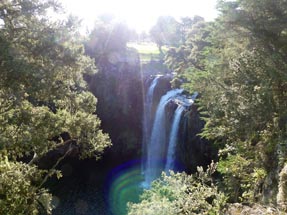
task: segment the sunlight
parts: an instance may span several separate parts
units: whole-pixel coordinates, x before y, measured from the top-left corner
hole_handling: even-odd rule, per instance
[[[180,0],[176,1],[166,0],[147,0],[143,1],[129,0],[107,0],[103,1],[97,0],[83,0],[79,1],[61,0],[68,13],[71,13],[78,16],[82,19],[84,24],[90,28],[92,27],[97,16],[105,13],[112,14],[118,19],[124,21],[132,28],[133,28],[139,32],[148,31],[155,23],[158,16],[165,15],[170,15],[176,18],[187,16],[191,16],[198,15],[202,16],[207,20],[213,20],[216,16],[215,6],[216,0],[204,0],[200,1],[190,0]]]

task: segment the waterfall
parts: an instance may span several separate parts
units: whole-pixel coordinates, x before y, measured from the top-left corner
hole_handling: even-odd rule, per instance
[[[185,106],[178,105],[177,109],[175,111],[173,118],[171,130],[169,138],[168,149],[166,163],[165,167],[165,171],[167,174],[169,170],[173,170],[174,166],[174,159],[176,146],[178,139],[178,134],[181,117],[182,114],[185,108],[183,107]]]
[[[158,105],[156,112],[152,130],[150,140],[148,144],[147,155],[147,161],[145,169],[145,183],[148,187],[152,181],[158,177],[159,177],[161,172],[163,171],[164,167],[163,163],[166,157],[165,151],[166,139],[166,131],[165,108],[169,101],[178,94],[182,93],[183,89],[175,89],[166,93],[161,99]]]
[[[150,137],[150,135],[152,124],[152,115],[151,117],[152,112],[153,98],[154,90],[158,82],[158,80],[160,77],[159,75],[158,77],[154,78],[150,86],[149,87],[147,92],[145,96],[144,104],[143,123],[143,129],[142,148],[142,174],[144,174],[144,171],[146,163],[146,159],[147,149]]]

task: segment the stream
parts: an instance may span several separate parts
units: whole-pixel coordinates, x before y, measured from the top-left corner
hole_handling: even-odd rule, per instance
[[[127,202],[137,202],[142,191],[140,184],[144,181],[143,177],[141,173],[140,161],[132,161],[115,166],[105,163],[102,161],[88,160],[90,161],[80,161],[80,163],[76,164],[72,161],[68,161],[61,167],[64,177],[57,182],[52,180],[49,186],[53,195],[53,203],[55,207],[53,211],[53,215],[123,215],[127,214],[127,210],[126,206]]]

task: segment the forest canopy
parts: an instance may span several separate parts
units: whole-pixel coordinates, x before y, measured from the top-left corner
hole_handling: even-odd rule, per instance
[[[224,214],[233,203],[271,205],[278,211],[287,212],[287,62],[287,2],[283,0],[218,0],[217,8],[220,14],[215,21],[205,21],[201,16],[185,17],[179,20],[169,16],[160,18],[150,32],[151,37],[157,45],[164,59],[165,64],[174,75],[172,83],[174,88],[181,87],[191,94],[195,92],[199,93],[196,105],[205,124],[200,136],[210,141],[215,147],[219,158],[207,167],[198,167],[198,171],[192,175],[171,172],[154,181],[149,189],[143,192],[140,203],[128,203],[128,214]],[[61,13],[62,7],[54,0],[2,0],[0,4],[0,214],[10,215],[52,213],[52,196],[44,185],[51,176],[61,178],[61,172],[56,169],[60,162],[73,152],[81,159],[93,157],[99,159],[106,148],[111,146],[109,135],[103,132],[100,127],[101,122],[96,113],[97,99],[88,89],[84,77],[94,77],[93,82],[101,97],[108,98],[102,87],[111,86],[118,90],[116,83],[123,80],[121,91],[113,91],[114,95],[138,92],[134,81],[141,75],[133,71],[141,66],[137,64],[129,77],[123,75],[121,80],[110,68],[117,67],[111,63],[107,66],[109,53],[117,52],[126,54],[126,45],[131,35],[126,25],[121,23],[101,22],[90,34],[86,41],[79,32],[79,20],[73,16],[60,20],[49,19],[48,13]],[[46,169],[40,168],[40,161],[55,150],[61,151],[61,155]],[[123,123],[130,114],[131,104],[121,109],[113,106]],[[124,140],[129,143],[139,142],[137,138],[129,138],[130,133],[123,133]],[[110,95],[112,101],[121,105],[125,100],[116,101],[115,96]],[[97,79],[93,76],[97,71],[96,64],[101,70]],[[114,116],[102,108],[108,119]],[[133,51],[135,61],[138,63],[138,53]],[[161,49],[163,45],[168,46],[166,53]],[[127,74],[126,67],[121,67],[121,72]],[[120,146],[114,149],[120,151]],[[138,127],[133,124],[129,127]]]
[[[47,18],[47,11],[52,10],[56,12],[62,9],[55,1],[23,0],[6,0],[0,2],[0,77],[0,159],[0,213],[9,215],[24,214],[37,214],[41,211],[51,214],[51,196],[43,186],[47,178],[55,174],[60,178],[61,174],[55,168],[60,161],[75,149],[81,158],[94,157],[99,157],[105,148],[111,145],[108,135],[101,131],[99,118],[95,115],[97,99],[86,89],[86,84],[83,78],[83,74],[97,72],[93,60],[84,55],[83,45],[79,38],[77,19],[70,17],[64,21],[52,21]],[[65,149],[63,154],[50,169],[42,170],[37,167],[39,160],[49,152],[60,148]]]
[[[251,0],[240,0],[230,1],[220,0],[218,4],[219,17],[215,21],[207,22],[202,19],[191,19],[191,24],[185,32],[183,43],[170,48],[167,52],[165,63],[177,74],[172,83],[176,87],[183,87],[191,93],[199,91],[200,97],[197,103],[200,109],[202,117],[205,121],[205,126],[200,136],[206,138],[214,143],[219,152],[219,159],[215,178],[218,189],[227,197],[227,203],[241,202],[250,204],[254,203],[273,204],[285,211],[287,203],[286,188],[286,175],[287,95],[286,26],[287,3],[283,0],[265,0],[261,1]],[[168,199],[165,206],[180,210],[184,208],[176,203],[185,200],[180,194],[170,200],[169,196],[177,192],[176,187],[169,186],[171,180],[178,185],[187,179],[185,175],[172,175],[167,178],[165,176],[153,185],[151,191],[147,191],[142,197],[142,201],[138,204],[130,205],[130,211],[136,214],[145,209],[149,202],[148,208],[154,208],[153,214],[158,212],[157,201],[152,202],[157,195],[162,193],[161,189],[167,189],[164,197]],[[211,202],[215,203],[220,195],[214,190],[212,199],[206,199],[206,204]],[[195,198],[196,192],[191,192],[189,198],[193,199],[195,204],[202,205],[202,200]],[[198,189],[204,190],[206,183],[198,183]],[[206,214],[220,214],[224,211],[220,209],[216,212],[206,212]],[[214,184],[209,184],[211,190]],[[202,191],[204,195],[208,191]]]

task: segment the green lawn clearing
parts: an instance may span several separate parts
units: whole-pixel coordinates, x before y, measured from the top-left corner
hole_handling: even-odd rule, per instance
[[[131,42],[127,44],[128,47],[136,49],[140,55],[141,62],[147,62],[151,60],[159,60],[160,58],[160,52],[157,45],[155,43],[149,42],[145,42],[139,43]]]

